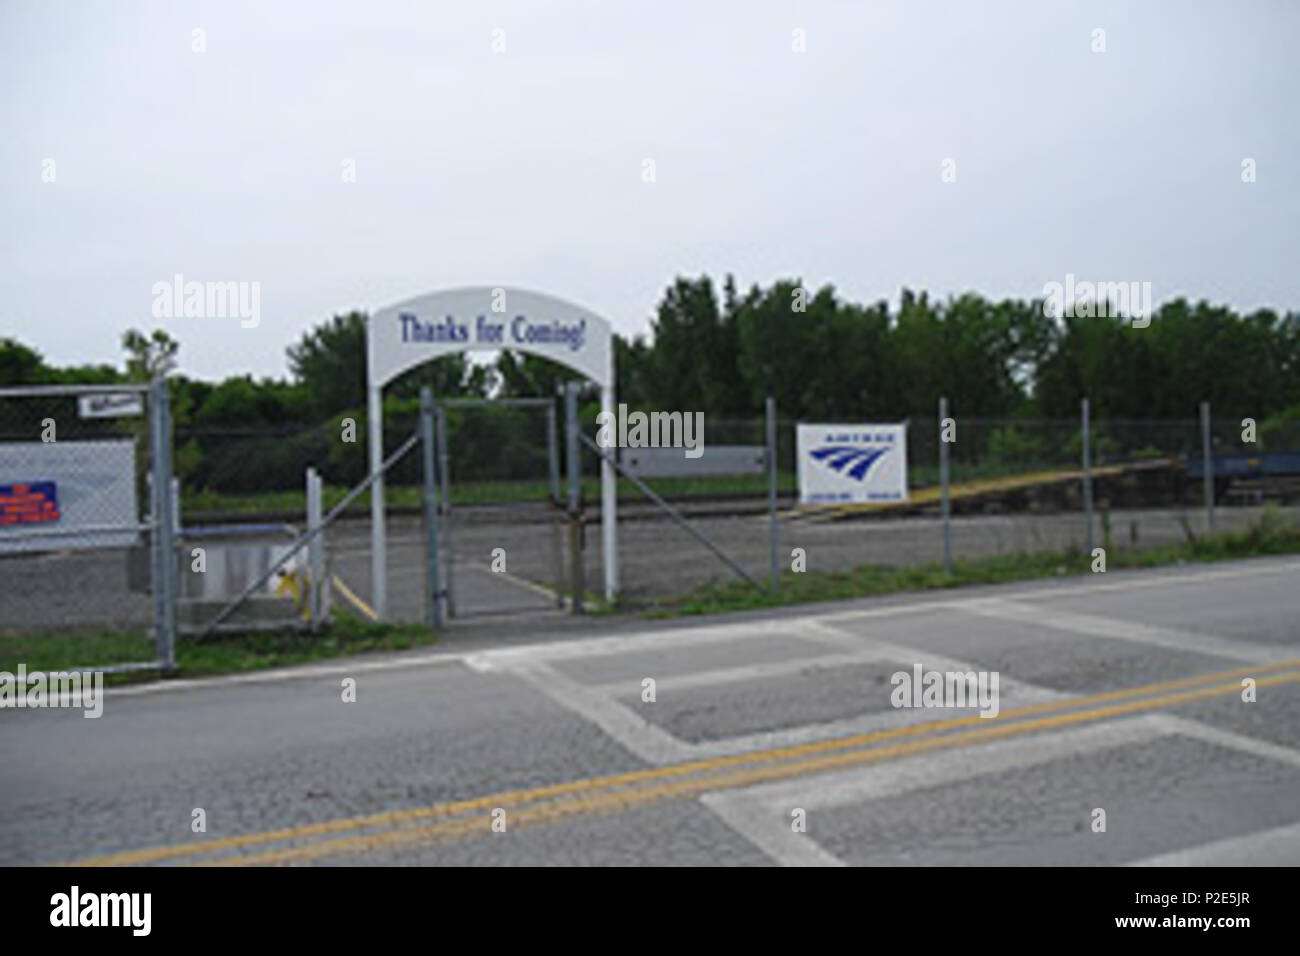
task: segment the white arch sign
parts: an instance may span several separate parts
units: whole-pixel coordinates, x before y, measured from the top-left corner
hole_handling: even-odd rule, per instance
[[[374,312],[368,320],[367,359],[370,473],[378,473],[383,462],[382,389],[399,375],[431,359],[460,352],[512,349],[545,357],[575,370],[600,386],[602,411],[614,413],[612,336],[610,323],[584,307],[541,293],[512,288],[483,286],[453,289],[419,296]],[[606,598],[612,601],[617,592],[616,486],[613,465],[602,461],[602,525]],[[372,485],[372,595],[376,612],[382,619],[386,613],[386,537],[382,475]]]

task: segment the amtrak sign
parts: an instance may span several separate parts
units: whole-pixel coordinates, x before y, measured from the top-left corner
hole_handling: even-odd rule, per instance
[[[463,351],[513,349],[546,357],[574,369],[600,386],[612,385],[610,325],[587,309],[541,293],[501,287],[471,287],[429,294],[383,309],[370,320],[368,359],[369,385],[382,386],[410,368],[437,357]]]
[[[800,500],[803,504],[884,503],[907,501],[907,463],[906,426],[901,424],[818,425],[800,424],[797,429],[797,451]]]

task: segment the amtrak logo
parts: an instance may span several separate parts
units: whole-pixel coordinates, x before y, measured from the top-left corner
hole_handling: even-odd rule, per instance
[[[907,500],[907,465],[906,424],[798,424],[796,444],[801,504],[820,505],[895,503]]]
[[[830,445],[811,449],[810,456],[835,470],[858,481],[864,481],[869,471],[893,447],[876,448],[848,445]]]

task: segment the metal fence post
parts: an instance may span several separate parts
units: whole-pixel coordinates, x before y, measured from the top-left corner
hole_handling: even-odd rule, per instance
[[[777,417],[774,397],[768,396],[765,403],[766,423],[766,437],[769,479],[769,540],[770,562],[770,588],[775,593],[779,588],[779,578],[777,506]]]
[[[448,618],[456,618],[454,579],[454,557],[452,527],[452,513],[449,466],[447,414],[444,407],[440,405],[436,409],[436,442],[438,453],[438,474],[442,488],[441,511],[443,517],[442,540],[447,552],[447,558],[444,564],[443,576],[445,583],[446,610]]]
[[[571,381],[565,384],[566,447],[568,482],[569,538],[573,613],[582,615],[585,589],[582,538],[581,488],[579,430],[577,400],[579,383]]]
[[[431,629],[440,629],[442,625],[441,597],[438,564],[438,550],[437,527],[439,519],[438,510],[437,478],[435,470],[434,415],[432,390],[427,385],[420,388],[420,421],[423,469],[423,508],[425,523],[426,565],[426,622]]]
[[[172,499],[171,450],[171,428],[168,401],[168,383],[162,375],[153,380],[150,400],[153,507],[154,595],[154,620],[156,651],[158,658],[168,670],[174,669],[176,616],[175,597],[177,555],[173,520],[175,515]]]
[[[953,572],[950,519],[950,456],[949,443],[943,439],[944,421],[949,417],[948,398],[940,397],[938,406],[939,420],[939,455],[941,520],[944,568],[950,576]]]
[[[307,528],[309,532],[317,532],[308,547],[309,610],[312,630],[317,633],[323,624],[325,604],[324,599],[326,568],[323,536],[318,531],[322,527],[323,509],[323,483],[321,477],[314,467],[309,466],[306,471]]]
[[[173,476],[171,483],[172,517],[173,527],[173,533],[179,537],[183,532],[184,527],[180,510],[181,491],[181,487],[179,479]]]
[[[1203,483],[1207,523],[1208,530],[1213,532],[1215,526],[1214,475],[1211,429],[1211,407],[1209,401],[1203,401],[1200,405],[1200,411],[1202,431]]]
[[[552,505],[552,545],[555,582],[556,607],[562,609],[564,605],[564,579],[562,530],[560,512],[562,505],[557,419],[555,401],[553,396],[546,407],[547,421],[548,463]]]
[[[1094,549],[1093,504],[1093,491],[1091,469],[1090,428],[1090,408],[1088,398],[1083,398],[1081,402],[1082,434],[1082,456],[1083,492],[1086,526],[1086,541],[1087,552],[1090,557]]]

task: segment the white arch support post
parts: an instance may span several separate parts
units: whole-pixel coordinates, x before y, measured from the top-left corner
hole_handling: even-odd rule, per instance
[[[384,486],[383,475],[379,474],[383,459],[382,385],[368,384],[368,436],[370,460],[370,474],[377,475],[371,487],[372,539],[372,606],[379,620],[385,619],[387,610],[386,591],[386,536]]]
[[[618,563],[616,517],[617,503],[617,476],[613,464],[605,457],[601,460],[602,524],[602,548],[605,582],[605,599],[611,603],[615,601],[618,590]],[[606,416],[605,421],[615,420],[613,352],[610,348],[607,361],[606,384],[601,386],[601,409]]]
[[[376,476],[372,488],[372,600],[379,619],[386,618],[386,538],[383,476],[379,473],[383,460],[382,394],[384,386],[403,373],[429,360],[457,352],[512,349],[545,357],[574,370],[600,386],[602,411],[613,413],[615,405],[612,336],[610,324],[590,310],[545,294],[514,288],[485,286],[454,289],[420,296],[377,311],[368,319],[367,362],[369,452],[371,473]],[[618,592],[616,473],[611,462],[601,461],[603,556],[606,600],[614,601]]]

